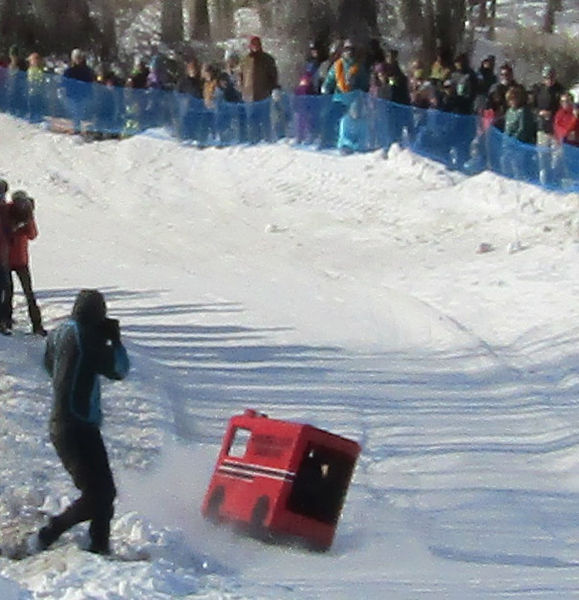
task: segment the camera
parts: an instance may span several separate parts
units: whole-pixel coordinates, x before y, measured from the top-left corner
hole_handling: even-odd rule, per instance
[[[109,318],[105,318],[102,324],[102,330],[104,333],[105,337],[113,342],[120,341],[120,325],[118,319]]]

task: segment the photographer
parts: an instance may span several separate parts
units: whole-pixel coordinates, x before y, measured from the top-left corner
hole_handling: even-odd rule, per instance
[[[12,325],[14,287],[12,277],[12,271],[16,274],[20,282],[27,304],[29,317],[32,325],[32,332],[37,335],[46,336],[47,331],[43,328],[41,315],[32,286],[32,280],[29,262],[29,253],[28,249],[29,241],[36,239],[38,235],[38,230],[34,215],[35,205],[34,200],[25,191],[19,190],[12,193],[12,200],[9,204],[10,234],[9,267],[10,265],[9,292],[7,304],[8,317],[7,324],[11,329]]]
[[[64,467],[70,474],[76,487],[82,492],[81,496],[40,530],[31,544],[31,550],[44,550],[75,524],[90,520],[90,540],[89,551],[101,554],[109,554],[110,522],[114,513],[115,486],[106,451],[100,432],[102,417],[100,402],[99,374],[114,380],[123,380],[129,369],[128,356],[120,338],[119,324],[117,320],[106,318],[106,306],[104,296],[97,290],[81,290],[77,296],[70,319],[51,332],[47,339],[44,360],[45,366],[53,381],[53,405],[50,420],[50,438]]]

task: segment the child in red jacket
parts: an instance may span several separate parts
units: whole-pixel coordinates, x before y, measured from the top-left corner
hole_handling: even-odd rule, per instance
[[[15,272],[19,280],[27,302],[29,315],[32,325],[33,333],[44,337],[47,333],[42,324],[41,314],[32,287],[32,282],[29,264],[28,243],[37,237],[38,232],[34,216],[34,200],[23,191],[15,191],[12,195],[12,201],[9,205],[11,230],[9,260],[11,273]],[[12,325],[12,301],[14,290],[11,274],[10,276],[9,324]]]
[[[554,118],[554,132],[558,145],[553,156],[556,168],[561,177],[572,182],[577,180],[577,175],[579,164],[579,104],[575,103],[571,93],[565,93],[561,95],[560,103],[561,105]]]
[[[557,139],[560,143],[566,143],[574,145],[579,145],[579,121],[577,117],[577,111],[578,105],[573,103],[573,97],[570,93],[566,93],[561,96],[561,106],[554,116],[554,132]]]

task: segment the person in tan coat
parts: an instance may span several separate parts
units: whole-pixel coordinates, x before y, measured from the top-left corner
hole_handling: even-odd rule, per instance
[[[257,36],[253,36],[250,41],[248,54],[243,60],[241,65],[240,82],[243,101],[247,103],[249,134],[249,141],[255,143],[261,140],[269,140],[271,136],[270,107],[269,99],[273,90],[279,87],[277,66],[274,58],[262,49],[261,39]]]

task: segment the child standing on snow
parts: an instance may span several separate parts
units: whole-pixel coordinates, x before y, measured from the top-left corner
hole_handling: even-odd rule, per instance
[[[12,303],[14,290],[12,276],[12,272],[16,273],[27,301],[28,312],[32,325],[32,330],[34,334],[45,336],[46,332],[42,324],[41,315],[32,286],[32,281],[29,263],[28,243],[37,237],[38,231],[34,216],[34,200],[28,196],[26,192],[19,190],[12,193],[12,201],[9,205],[9,219],[11,228],[10,239],[9,264],[10,269],[9,284],[9,295],[7,304],[8,316],[8,323],[12,325],[12,314],[13,308]]]
[[[364,114],[364,108],[362,96],[357,96],[352,102],[347,113],[340,119],[338,141],[337,146],[342,154],[350,154],[354,152],[363,152],[369,150],[369,127],[367,118]]]

